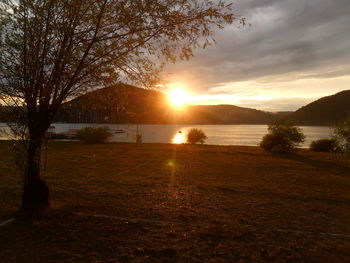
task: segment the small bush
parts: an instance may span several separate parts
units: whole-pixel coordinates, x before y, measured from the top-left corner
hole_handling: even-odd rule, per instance
[[[207,137],[204,132],[200,129],[194,128],[190,129],[190,130],[187,135],[187,142],[191,144],[194,144],[199,143],[203,144],[207,138]]]
[[[91,127],[87,127],[77,131],[76,135],[77,139],[86,143],[93,144],[101,143],[105,143],[109,137],[113,136],[108,127],[101,127],[97,128]]]
[[[277,120],[273,122],[268,126],[268,131],[269,133],[264,136],[260,145],[264,150],[275,152],[288,152],[293,150],[301,144],[299,143],[304,143],[305,137],[300,128],[296,127],[293,123],[285,120]]]
[[[335,139],[318,139],[320,140],[312,141],[310,145],[310,150],[314,151],[323,152],[338,152],[339,150],[339,145],[337,140]]]
[[[335,138],[339,143],[341,151],[345,156],[349,158],[350,156],[350,114],[344,121],[340,123],[335,127],[334,127],[333,131]]]

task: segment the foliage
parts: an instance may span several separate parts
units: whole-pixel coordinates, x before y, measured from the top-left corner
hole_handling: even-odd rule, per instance
[[[260,145],[264,150],[275,152],[288,152],[293,150],[300,145],[299,144],[304,142],[305,137],[300,128],[296,127],[293,123],[285,120],[277,120],[268,125],[268,133],[263,138]]]
[[[312,141],[310,145],[310,150],[314,151],[323,152],[338,152],[339,150],[339,144],[337,140],[335,139],[318,139],[320,140]]]
[[[69,1],[65,0],[28,0],[24,1],[4,0],[0,3],[0,103],[18,110],[18,114],[10,114],[13,120],[9,120],[8,124],[16,123],[25,127],[28,132],[27,157],[24,179],[23,209],[36,206],[40,202],[47,204],[47,200],[41,200],[43,193],[47,193],[48,189],[38,189],[45,185],[40,178],[41,147],[45,134],[58,110],[64,102],[96,87],[109,86],[125,79],[132,82],[142,83],[145,88],[159,83],[159,73],[166,62],[175,62],[177,58],[184,59],[191,57],[193,48],[204,47],[212,43],[213,27],[222,28],[224,24],[233,22],[234,18],[232,12],[231,4],[226,4],[222,1],[196,0],[96,0],[92,1],[80,0]],[[243,25],[245,20],[241,18]]]
[[[339,143],[342,151],[346,156],[350,156],[350,114],[344,121],[340,123],[335,127],[333,132],[335,137]]]
[[[204,132],[201,129],[193,128],[192,129],[191,128],[187,134],[187,142],[191,144],[195,144],[199,143],[203,144],[207,138],[207,137]]]
[[[101,0],[89,1],[81,0],[71,1],[59,0],[39,1],[35,0],[19,1],[5,0],[0,6],[0,27],[2,34],[0,41],[0,67],[1,91],[11,98],[17,97],[26,99],[25,105],[35,107],[35,102],[42,107],[46,107],[53,111],[66,99],[85,91],[89,87],[95,87],[101,84],[113,84],[125,79],[149,85],[158,84],[158,74],[165,62],[190,58],[194,47],[202,47],[212,43],[213,26],[222,27],[223,24],[233,22],[233,17],[230,5],[223,2],[214,3],[210,1],[188,0],[145,1],[141,0]]]
[[[106,142],[108,138],[112,136],[112,134],[109,129],[108,127],[96,127],[98,128],[92,127],[85,127],[85,128],[78,130],[76,135],[78,140],[91,144],[104,143]]]

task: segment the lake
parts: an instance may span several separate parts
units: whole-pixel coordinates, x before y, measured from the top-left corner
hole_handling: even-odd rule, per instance
[[[267,125],[182,125],[178,124],[174,125],[166,125],[162,124],[156,125],[146,125],[106,124],[90,124],[54,123],[53,126],[55,127],[53,131],[58,132],[66,132],[70,129],[79,129],[90,126],[97,127],[107,126],[113,130],[122,129],[126,133],[114,134],[110,141],[129,142],[135,142],[135,136],[138,129],[142,136],[142,141],[145,143],[184,143],[186,140],[186,135],[189,129],[194,128],[198,128],[203,130],[207,136],[206,144],[219,145],[234,145],[255,146],[259,144],[262,138],[267,132]],[[300,126],[300,127],[306,136],[306,140],[302,147],[308,147],[312,140],[331,137],[331,129],[328,127],[320,126]],[[0,123],[0,127],[4,130],[5,124]],[[5,135],[0,135],[0,139],[6,139]]]

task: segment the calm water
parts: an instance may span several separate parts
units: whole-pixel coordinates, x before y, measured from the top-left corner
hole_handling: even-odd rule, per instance
[[[80,129],[88,126],[99,127],[107,126],[113,130],[122,129],[126,131],[126,133],[118,134],[114,134],[110,141],[130,142],[134,142],[137,128],[142,135],[142,141],[145,143],[185,143],[187,131],[192,128],[199,128],[203,130],[207,136],[206,144],[223,145],[236,145],[255,146],[259,144],[262,138],[267,132],[267,125],[138,125],[140,126],[135,125],[113,124],[109,125],[103,124],[78,124],[56,123],[53,124],[55,132],[66,132],[70,129]],[[303,147],[308,147],[311,141],[318,139],[331,137],[331,129],[328,127],[302,126],[301,127],[306,136],[306,140]],[[6,136],[0,134],[0,139],[6,139]],[[6,125],[0,123],[0,124],[0,129]],[[7,128],[2,128],[3,130]]]

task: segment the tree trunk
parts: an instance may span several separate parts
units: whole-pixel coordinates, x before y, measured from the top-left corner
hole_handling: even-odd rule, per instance
[[[37,129],[29,129],[30,138],[27,152],[26,168],[24,174],[24,184],[22,202],[22,210],[25,211],[41,212],[49,206],[49,190],[47,185],[45,181],[40,178],[41,154],[41,147],[45,132],[34,131]]]

